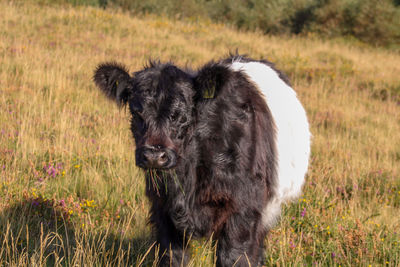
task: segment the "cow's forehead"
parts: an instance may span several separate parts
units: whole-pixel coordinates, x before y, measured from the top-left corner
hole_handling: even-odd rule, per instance
[[[135,87],[135,91],[134,93],[136,97],[143,98],[142,100],[146,102],[170,102],[171,105],[177,102],[185,102],[193,96],[194,92],[190,75],[172,65],[168,65],[162,67],[158,66],[145,69],[135,74],[134,79]]]
[[[139,94],[143,92],[154,90],[156,90],[157,87],[159,82],[161,73],[159,70],[150,69],[146,69],[136,73],[135,72],[134,80],[135,86],[136,84],[135,89]]]

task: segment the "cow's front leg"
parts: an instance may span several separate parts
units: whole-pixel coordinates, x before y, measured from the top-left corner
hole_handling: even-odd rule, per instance
[[[260,266],[262,260],[264,240],[267,232],[263,225],[260,213],[248,211],[243,214],[234,214],[229,218],[219,236],[217,247],[217,267],[229,267],[233,266],[240,267],[255,267]]]
[[[157,240],[160,246],[159,257],[160,262],[159,266],[165,267],[174,266],[186,266],[188,262],[189,258],[188,254],[185,250],[187,242],[187,239],[184,234],[180,233],[175,227],[172,222],[169,216],[165,216],[156,226],[157,230]]]

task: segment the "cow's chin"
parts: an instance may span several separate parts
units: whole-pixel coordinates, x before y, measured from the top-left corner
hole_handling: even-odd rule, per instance
[[[144,163],[136,161],[136,166],[145,171],[171,171],[175,170],[177,166],[177,161],[168,163],[164,166],[162,167],[157,167],[149,166]]]
[[[141,169],[145,171],[151,171],[155,172],[154,171],[158,172],[169,171],[174,171],[176,167],[170,167],[172,168],[165,167],[159,168],[143,167],[138,167]]]

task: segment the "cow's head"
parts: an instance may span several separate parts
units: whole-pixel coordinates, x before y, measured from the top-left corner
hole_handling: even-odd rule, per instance
[[[194,93],[192,76],[170,64],[162,64],[154,63],[130,76],[125,67],[116,63],[105,63],[98,66],[94,75],[94,80],[96,84],[107,96],[121,105],[128,105],[131,115],[131,128],[136,144],[136,163],[139,167],[146,168],[168,169],[174,167],[182,157],[194,124]]]

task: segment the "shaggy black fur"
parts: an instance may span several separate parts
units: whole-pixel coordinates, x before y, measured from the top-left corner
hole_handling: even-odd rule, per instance
[[[230,62],[241,60],[248,62],[252,59],[237,56],[207,64],[196,73],[182,70],[170,64],[152,63],[141,71],[137,72],[131,77],[123,66],[115,63],[106,63],[99,66],[94,74],[94,80],[98,87],[109,97],[121,104],[128,104],[132,115],[131,128],[136,144],[136,164],[146,170],[146,193],[151,202],[151,222],[155,227],[157,238],[162,250],[167,252],[161,258],[161,266],[177,266],[188,261],[188,256],[184,250],[185,238],[191,236],[196,238],[213,236],[217,242],[217,266],[232,266],[236,261],[236,266],[256,266],[261,263],[264,240],[268,230],[262,223],[262,212],[272,195],[272,188],[276,179],[276,163],[275,132],[273,120],[264,100],[255,86],[242,73],[232,71],[229,67]]]

